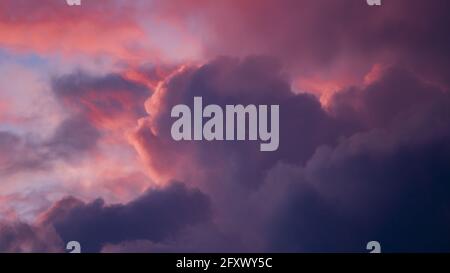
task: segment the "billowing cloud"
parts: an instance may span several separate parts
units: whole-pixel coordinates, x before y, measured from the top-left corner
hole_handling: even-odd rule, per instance
[[[352,87],[340,91],[331,97],[331,103],[329,107],[330,112],[347,120],[351,120],[368,128],[376,128],[390,126],[396,123],[404,123],[413,118],[424,114],[439,103],[445,105],[448,101],[446,91],[435,85],[422,80],[417,74],[406,68],[401,66],[393,66],[380,71],[379,79],[361,87]]]
[[[303,164],[311,157],[317,147],[327,144],[332,145],[340,137],[344,137],[357,129],[349,123],[336,119],[323,110],[319,102],[314,96],[306,94],[295,94],[291,91],[288,78],[283,73],[279,64],[271,58],[254,56],[242,59],[226,57],[219,58],[201,67],[184,67],[170,77],[158,87],[150,99],[145,103],[149,116],[140,120],[140,125],[131,139],[137,151],[148,166],[152,179],[164,181],[171,178],[179,179],[198,186],[213,197],[212,202],[215,208],[217,224],[221,230],[234,231],[238,237],[235,241],[249,251],[255,250],[257,246],[250,246],[248,241],[261,241],[257,234],[249,235],[259,220],[254,218],[259,214],[251,211],[259,206],[247,201],[254,191],[261,187],[268,171],[279,162]],[[257,143],[245,142],[227,142],[213,141],[177,142],[172,139],[170,129],[174,119],[170,117],[171,108],[180,103],[188,105],[193,108],[193,96],[202,96],[204,105],[217,104],[223,107],[227,104],[280,104],[280,146],[278,151],[269,153],[261,153]],[[236,231],[236,222],[241,223],[242,230]],[[218,246],[209,246],[213,249]]]
[[[398,68],[388,70],[378,81],[356,93],[361,108],[353,109],[353,116],[365,120],[370,129],[342,140],[335,146],[321,146],[304,167],[281,165],[272,170],[277,176],[271,175],[272,179],[283,180],[289,193],[280,201],[272,219],[270,249],[279,251],[334,252],[364,252],[364,243],[373,240],[381,241],[385,252],[434,252],[449,251],[450,235],[448,231],[450,227],[449,202],[447,197],[450,190],[448,183],[450,176],[448,169],[450,143],[449,108],[450,98],[448,94],[423,83],[413,74]],[[338,97],[339,107],[345,99],[351,106],[355,98],[343,92]]]
[[[445,165],[449,139],[448,106],[450,101],[447,93],[438,86],[424,81],[413,72],[400,66],[393,66],[380,70],[377,77],[363,86],[340,91],[331,99],[327,112],[313,96],[293,93],[276,63],[262,56],[241,59],[220,58],[199,68],[184,68],[167,80],[145,104],[150,116],[142,121],[135,135],[135,146],[157,177],[173,176],[186,179],[197,178],[196,183],[214,197],[218,222],[226,229],[234,230],[236,221],[247,228],[240,228],[238,239],[260,229],[260,236],[269,233],[269,241],[261,242],[262,248],[280,251],[363,251],[361,244],[373,237],[385,240],[390,251],[440,251],[446,243],[425,245],[433,230],[427,230],[424,223],[433,221],[445,227],[434,232],[444,239],[448,220],[445,211],[448,206],[444,198],[436,204],[432,202],[435,188],[448,193],[448,188],[439,186],[446,178],[434,175],[435,170],[446,177]],[[172,140],[170,134],[170,108],[180,103],[192,106],[193,96],[202,96],[205,104],[279,104],[282,111],[280,115],[281,131],[280,151],[264,154],[250,143],[178,142]],[[417,239],[416,244],[411,243],[409,248],[396,248],[396,244],[404,247],[406,238],[390,239],[389,232],[400,233],[405,224],[396,217],[415,224],[409,228]],[[299,170],[287,175],[276,171],[280,164],[297,164]],[[442,205],[445,209],[432,216],[411,212],[427,206],[427,211],[434,211]],[[405,174],[408,156],[418,164],[412,174]],[[407,196],[413,196],[418,203],[408,209],[402,202],[408,205]],[[373,230],[366,226],[365,221],[374,218]],[[419,166],[420,162],[434,162],[432,166]],[[360,232],[359,236],[351,238],[354,232]],[[246,238],[247,244],[256,242]],[[413,215],[420,215],[419,219],[414,220]],[[266,188],[272,189],[268,195]],[[395,227],[392,221],[398,221]]]
[[[130,240],[149,240],[155,242],[160,242],[175,236],[182,229],[190,225],[194,225],[209,220],[210,210],[208,197],[198,190],[193,190],[180,183],[174,183],[163,189],[152,189],[138,198],[126,204],[106,205],[103,200],[99,199],[87,204],[70,197],[62,200],[54,205],[43,217],[42,221],[44,225],[52,225],[64,241],[76,240],[81,243],[85,252],[98,252],[104,244],[109,244]]]
[[[65,252],[65,244],[70,241],[77,241],[81,243],[83,252],[99,252],[103,246],[117,244],[126,241],[144,241],[156,244],[163,244],[176,239],[179,233],[199,225],[210,225],[211,210],[209,198],[197,189],[190,189],[177,181],[163,188],[151,189],[137,198],[125,204],[106,205],[101,198],[89,203],[86,203],[70,196],[64,198],[56,203],[48,210],[39,217],[37,222],[33,224],[17,221],[4,220],[0,224],[0,252]]]
[[[293,95],[288,80],[277,63],[273,59],[265,57],[251,57],[240,59],[221,57],[201,67],[187,67],[174,74],[158,88],[146,104],[149,117],[140,121],[140,125],[133,138],[135,146],[152,170],[162,177],[172,176],[189,177],[222,175],[229,178],[230,183],[237,182],[253,187],[261,183],[262,173],[280,159],[290,162],[303,162],[311,156],[317,146],[333,142],[337,137],[351,131],[351,126],[347,126],[334,119],[325,112],[315,97],[305,94]],[[193,96],[202,96],[204,105],[215,104],[223,107],[227,104],[251,104],[280,105],[280,146],[278,151],[271,153],[260,153],[256,143],[212,142],[203,141],[193,142],[177,142],[172,139],[170,129],[174,119],[169,116],[172,107],[181,103],[193,107]]]

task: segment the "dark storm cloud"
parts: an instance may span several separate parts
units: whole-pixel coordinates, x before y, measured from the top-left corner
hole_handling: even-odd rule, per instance
[[[332,252],[338,251],[351,252],[365,251],[365,244],[372,240],[380,241],[385,252],[429,252],[450,251],[450,201],[448,197],[450,193],[450,114],[449,110],[450,98],[448,94],[422,82],[413,74],[398,68],[388,69],[379,80],[366,88],[354,93],[361,100],[363,113],[353,109],[353,115],[359,115],[375,126],[343,140],[335,147],[326,146],[319,148],[303,169],[295,174],[288,175],[289,167],[279,179],[285,178],[293,183],[272,220],[270,249],[277,251]],[[343,93],[338,96],[345,101],[349,94]]]
[[[325,161],[314,173],[317,177],[308,180],[303,177],[297,177],[297,187],[290,188],[290,192],[272,220],[271,244],[269,248],[272,251],[329,252],[365,252],[365,244],[374,239],[381,243],[385,252],[429,252],[450,251],[450,217],[448,213],[450,205],[448,198],[450,191],[450,174],[448,166],[450,159],[450,144],[448,140],[438,139],[425,145],[397,148],[391,155],[377,156],[367,152],[359,151],[338,162]],[[303,186],[302,183],[319,184],[320,190]]]
[[[105,205],[101,198],[90,203],[84,203],[73,198],[67,198],[55,204],[45,217],[42,224],[53,226],[64,241],[76,240],[80,242],[84,252],[99,252],[104,244],[114,244],[129,240],[148,240],[154,242],[160,242],[173,237],[184,228],[209,220],[210,212],[209,198],[198,190],[188,188],[182,183],[173,183],[165,188],[150,190],[138,198],[126,204],[110,205]]]
[[[416,74],[402,66],[393,66],[381,71],[380,79],[364,87],[353,87],[336,93],[332,98],[332,102],[329,107],[331,112],[335,115],[347,120],[351,120],[367,128],[391,126],[393,122],[401,122],[401,120],[410,119],[415,116],[423,115],[438,103],[444,104],[449,102],[446,93],[438,86],[422,81]]]

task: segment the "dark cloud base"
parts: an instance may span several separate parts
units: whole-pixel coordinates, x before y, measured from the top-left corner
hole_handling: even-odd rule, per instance
[[[175,182],[163,188],[149,190],[141,196],[127,204],[105,205],[101,198],[89,203],[85,203],[73,197],[67,197],[56,203],[44,214],[36,225],[31,225],[24,223],[4,223],[0,225],[0,251],[5,252],[62,252],[65,248],[64,242],[77,241],[81,243],[83,252],[99,252],[105,244],[116,244],[126,241],[148,240],[155,243],[176,238],[178,233],[187,227],[210,221],[211,211],[209,198],[197,189],[187,189],[183,183]]]
[[[150,190],[132,202],[122,205],[105,205],[101,199],[86,204],[76,200],[63,200],[56,204],[48,213],[45,224],[51,224],[64,241],[70,241],[75,240],[81,243],[85,252],[98,252],[105,243],[119,243],[123,241],[138,240],[148,240],[154,242],[159,242],[174,236],[184,227],[207,221],[210,216],[209,198],[197,190],[190,190],[180,183],[175,183],[162,190]],[[65,208],[68,204],[70,209]]]

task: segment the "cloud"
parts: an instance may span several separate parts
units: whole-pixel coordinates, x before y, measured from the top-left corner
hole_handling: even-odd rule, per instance
[[[339,116],[347,120],[351,120],[367,128],[374,128],[390,126],[394,123],[398,123],[429,111],[431,107],[443,99],[442,103],[447,102],[447,95],[440,87],[421,80],[417,74],[402,66],[391,66],[379,71],[379,78],[367,85],[359,87],[355,86],[340,91],[331,97],[331,102],[328,108],[335,116]]]
[[[12,133],[5,131],[0,131],[0,174],[8,174],[20,171],[28,171],[48,168],[47,162],[42,161],[43,156],[45,159],[45,152],[38,149],[37,146],[26,139]]]
[[[53,92],[60,101],[70,109],[83,115],[93,124],[98,127],[114,128],[123,126],[123,123],[134,123],[137,119],[145,114],[144,102],[151,93],[146,86],[140,83],[129,80],[118,74],[109,74],[102,76],[92,76],[83,72],[79,72],[54,78],[52,85]]]
[[[333,145],[338,138],[348,135],[355,130],[351,124],[334,118],[325,111],[314,96],[307,94],[293,94],[289,84],[289,79],[275,59],[262,56],[251,56],[246,58],[220,57],[200,67],[184,67],[172,75],[158,87],[146,103],[148,117],[140,120],[140,124],[131,139],[137,151],[149,169],[152,179],[162,183],[171,179],[177,179],[201,188],[207,194],[214,197],[211,201],[215,211],[215,224],[221,228],[218,234],[223,233],[234,238],[236,245],[231,249],[253,251],[260,249],[263,239],[255,230],[260,228],[258,207],[260,203],[250,204],[249,197],[262,186],[268,171],[279,162],[305,164],[317,147],[326,144]],[[227,104],[280,104],[280,146],[278,151],[269,153],[260,152],[258,145],[247,141],[239,142],[201,141],[177,142],[172,139],[170,132],[171,125],[174,120],[169,117],[172,106],[182,103],[192,107],[194,96],[202,96],[204,104],[217,104],[223,106]],[[218,249],[218,246],[211,246],[210,249]]]
[[[52,1],[47,0],[36,3],[31,3],[27,1],[8,1],[2,1],[0,8],[3,12],[0,13],[0,28],[4,34],[2,39],[1,46],[18,50],[30,50],[46,54],[56,51],[67,55],[81,53],[96,55],[105,54],[125,58],[129,58],[133,55],[126,45],[143,38],[144,35],[137,25],[130,20],[131,13],[121,12],[117,2],[111,1],[109,5],[100,5],[94,1],[87,1],[82,9],[68,7],[64,1]],[[122,20],[115,20],[117,15],[121,15]]]
[[[24,89],[14,89],[4,81],[9,94],[19,101],[28,101],[36,112],[32,115],[53,124],[41,126],[34,119],[24,124],[3,124],[0,133],[0,174],[2,178],[2,196],[8,196],[15,193],[25,193],[45,199],[50,203],[64,195],[71,194],[89,199],[102,195],[107,202],[124,202],[133,199],[151,184],[150,179],[143,174],[136,161],[133,149],[127,142],[126,131],[134,127],[138,118],[145,113],[144,103],[150,92],[147,86],[128,79],[119,74],[93,75],[79,71],[63,76],[54,76],[45,88],[34,89],[28,84],[17,84]],[[15,215],[21,220],[30,220],[47,207],[36,204],[35,198],[29,198],[27,202],[17,205],[9,204],[8,214]],[[12,104],[11,112],[22,114],[22,109],[29,110],[28,103],[24,106]],[[41,117],[49,108],[58,110]],[[129,180],[126,186],[116,181],[124,179]],[[39,77],[37,86],[44,85]],[[47,103],[41,107],[42,101]],[[28,83],[28,78],[23,79]],[[35,215],[31,216],[31,210]],[[78,176],[73,175],[76,171]]]
[[[223,232],[238,242],[236,249],[254,251],[299,252],[366,252],[365,243],[378,239],[386,252],[425,252],[448,251],[449,205],[446,197],[450,189],[445,182],[449,177],[448,169],[450,132],[448,107],[450,100],[448,93],[402,66],[390,66],[379,71],[378,75],[365,85],[343,89],[330,99],[329,111],[324,111],[314,97],[306,95],[294,95],[288,88],[278,93],[265,92],[264,87],[283,86],[284,79],[277,74],[274,64],[258,57],[241,60],[223,58],[199,68],[183,70],[168,81],[154,94],[146,104],[150,117],[142,123],[137,135],[141,139],[140,153],[148,151],[148,164],[160,172],[189,179],[195,177],[205,180],[198,185],[212,196],[216,222]],[[250,145],[197,142],[193,143],[173,143],[168,132],[171,122],[167,119],[170,106],[180,103],[191,104],[191,98],[202,95],[207,103],[264,103],[267,97],[271,103],[278,102],[290,115],[282,115],[281,122],[286,121],[290,126],[280,128],[291,134],[280,141],[282,145],[288,144],[289,151],[271,154],[266,158]],[[160,250],[179,249],[180,245],[171,246],[149,244],[146,249]],[[182,168],[166,169],[168,165],[164,156],[173,160],[169,166],[177,166],[177,160]],[[312,152],[301,148],[307,142]],[[252,62],[262,62],[253,70]],[[247,83],[240,75],[250,75]],[[195,245],[198,239],[191,239],[188,244]],[[129,249],[134,243],[127,243],[123,249]],[[252,75],[260,81],[251,80]]]
[[[94,127],[91,124],[87,123],[85,118],[79,116],[70,118],[62,122],[55,132],[52,138],[45,144],[51,151],[52,155],[61,158],[69,158],[74,156],[78,157],[81,153],[95,149],[97,141],[100,136],[100,132]]]
[[[66,119],[57,127],[53,135],[47,140],[33,141],[30,136],[22,136],[6,131],[0,131],[0,151],[2,155],[0,157],[0,173],[6,175],[43,170],[50,170],[54,162],[60,160],[70,160],[79,159],[81,155],[94,151],[98,140],[100,136],[100,132],[90,124],[86,122],[85,118],[79,116]]]
[[[112,244],[132,240],[149,240],[153,242],[161,242],[177,235],[180,230],[189,226],[208,221],[210,216],[209,198],[197,189],[188,189],[183,183],[173,183],[162,189],[151,189],[138,198],[126,204],[106,205],[101,198],[89,203],[85,203],[73,198],[66,198],[55,204],[42,218],[43,225],[52,225],[64,241],[76,240],[80,242],[85,252],[98,252],[104,244]]]
[[[254,56],[245,58],[220,57],[202,66],[186,66],[173,73],[157,87],[145,103],[146,117],[142,119],[131,140],[157,180],[183,179],[184,183],[169,184],[161,189],[151,189],[136,199],[126,203],[113,205],[107,204],[101,199],[87,203],[70,197],[56,203],[43,217],[38,227],[54,228],[62,241],[79,240],[86,251],[161,251],[165,252],[188,251],[303,251],[307,252],[350,251],[365,251],[365,242],[379,239],[385,251],[447,251],[449,221],[446,197],[450,189],[444,182],[450,177],[446,165],[450,158],[448,107],[450,100],[448,94],[437,85],[425,81],[415,72],[400,66],[385,67],[364,85],[345,88],[332,96],[326,111],[313,95],[293,93],[281,66],[273,58]],[[181,103],[191,105],[194,96],[202,96],[205,103],[228,104],[281,104],[281,144],[279,152],[261,153],[256,145],[246,143],[196,142],[174,142],[170,135],[171,118],[169,114],[171,106]],[[115,116],[116,92],[127,94],[135,118],[143,109],[139,104],[148,90],[117,75],[94,78],[78,74],[61,80],[55,91],[61,101],[74,105],[73,111],[81,115],[81,120],[62,124],[54,133],[55,147],[62,147],[63,151],[90,149],[95,146],[98,131],[97,124],[87,117],[97,109],[106,115]],[[5,135],[3,143],[16,143],[15,137]],[[108,98],[113,93],[112,99],[104,104],[96,97]],[[94,108],[84,106],[87,99],[92,99]],[[187,185],[200,189],[191,191]],[[6,144],[5,149],[15,145]]]
[[[367,122],[368,129],[343,139],[335,146],[321,146],[304,166],[279,165],[272,170],[271,179],[282,180],[287,193],[275,203],[269,227],[270,232],[268,249],[272,251],[315,252],[365,252],[365,243],[375,239],[381,243],[384,252],[449,252],[450,235],[448,231],[450,227],[449,202],[447,197],[450,190],[449,182],[450,175],[447,165],[450,159],[450,133],[448,109],[450,98],[448,94],[422,82],[413,74],[398,68],[388,69],[379,80],[366,88],[353,93],[361,100],[362,107],[355,110],[353,115]],[[344,92],[339,95],[339,105],[348,98],[354,98]]]
[[[450,189],[447,183],[450,175],[446,163],[449,159],[448,153],[450,147],[448,141],[440,139],[421,145],[397,146],[386,154],[367,151],[379,144],[365,139],[373,136],[363,136],[365,142],[359,149],[351,148],[355,141],[353,138],[334,149],[320,149],[305,169],[303,175],[288,175],[289,168],[283,168],[277,173],[285,173],[285,177],[293,176],[289,190],[270,219],[270,237],[268,251],[311,252],[365,252],[365,243],[375,239],[382,244],[384,252],[447,252],[450,239],[448,231],[450,227],[450,218],[448,212],[449,204],[447,196]]]
[[[12,219],[2,219],[0,226],[0,252],[65,252],[65,243],[75,240],[81,243],[83,252],[99,252],[103,246],[121,245],[125,246],[129,242],[137,242],[141,241],[156,244],[169,244],[180,235],[196,226],[210,226],[211,211],[209,198],[199,190],[187,188],[183,183],[174,182],[163,188],[153,188],[128,203],[108,205],[101,199],[86,203],[76,198],[68,196],[53,204],[51,208],[41,214],[35,223],[27,223]]]
[[[185,22],[194,19],[199,29],[198,37],[202,42],[206,56],[211,59],[218,55],[228,55],[242,57],[253,54],[270,55],[279,59],[287,68],[296,81],[296,90],[319,93],[334,92],[347,86],[362,82],[365,75],[378,63],[390,65],[400,63],[418,72],[433,81],[448,86],[449,82],[448,65],[450,56],[448,50],[450,42],[445,33],[445,27],[450,23],[446,13],[449,3],[444,0],[427,1],[411,0],[388,1],[380,8],[369,7],[364,1],[332,2],[325,0],[283,0],[279,1],[263,0],[256,3],[244,0],[239,2],[229,1],[189,1],[176,5],[169,1],[157,1],[156,7],[166,16]]]
[[[79,7],[70,7],[64,1],[43,0],[38,3],[33,3],[23,0],[8,0],[0,2],[0,30],[3,34],[0,42],[0,46],[14,52],[29,52],[45,56],[62,56],[66,60],[76,61],[77,57],[83,57],[93,58],[97,61],[105,61],[133,63],[138,63],[143,60],[150,60],[160,62],[177,62],[184,59],[197,58],[201,53],[201,48],[184,28],[182,24],[176,24],[153,12],[152,3],[140,1],[109,0],[105,2],[88,1]],[[173,33],[173,37],[167,36],[167,32]]]
[[[24,52],[30,53],[15,70],[7,63],[3,65],[2,98],[0,105],[0,150],[1,200],[10,208],[2,229],[6,239],[0,245],[6,251],[41,251],[60,249],[58,239],[42,242],[43,234],[52,230],[61,241],[79,239],[87,251],[318,251],[365,251],[365,242],[379,239],[385,251],[450,251],[448,187],[449,138],[449,41],[447,33],[449,1],[443,0],[428,1],[412,0],[386,1],[381,8],[369,7],[363,0],[345,3],[320,0],[240,1],[135,1],[111,0],[106,2],[88,1],[81,7],[67,7],[63,1],[4,0],[0,4],[0,55],[15,59]],[[182,103],[192,106],[194,96],[202,96],[204,104],[280,104],[280,146],[277,152],[261,153],[256,142],[174,142],[170,134],[172,106]],[[49,86],[43,83],[56,56],[61,56],[56,69],[66,71],[73,59],[86,60],[91,70],[68,71],[66,75],[53,76]],[[27,220],[58,197],[73,195],[58,202],[35,224],[26,224],[21,218],[26,215]],[[145,194],[141,193],[154,179],[162,188],[153,186]],[[184,183],[170,184],[173,179]]]
[[[51,230],[32,226],[28,224],[20,222],[16,222],[14,223],[0,223],[0,252],[12,253],[23,252],[38,252],[42,253],[55,252],[62,252],[62,244],[55,232]]]
[[[255,56],[241,59],[226,57],[220,57],[200,67],[186,67],[168,78],[155,92],[145,104],[149,117],[140,121],[140,126],[133,136],[133,142],[137,150],[157,177],[179,177],[183,179],[192,176],[197,179],[203,175],[207,183],[211,183],[209,178],[223,175],[222,178],[229,177],[229,183],[242,183],[251,188],[260,184],[265,169],[269,168],[279,160],[290,162],[305,162],[319,145],[330,144],[339,136],[350,132],[352,128],[336,120],[325,112],[315,97],[305,94],[292,94],[288,79],[277,62],[272,58]],[[223,106],[227,104],[276,104],[280,105],[280,146],[278,152],[268,153],[260,153],[257,144],[249,142],[209,142],[205,141],[187,142],[177,142],[171,139],[170,128],[174,120],[170,116],[171,107],[181,103],[192,107],[194,96],[202,96],[204,104],[217,104]]]
[[[102,248],[102,252],[109,253],[125,253],[129,252],[154,253],[176,253],[185,252],[190,253],[223,252],[242,252],[246,247],[240,240],[224,231],[214,223],[207,222],[188,227],[179,232],[175,237],[165,241],[160,242],[156,242],[148,240],[131,240],[125,241],[115,244],[107,244]]]

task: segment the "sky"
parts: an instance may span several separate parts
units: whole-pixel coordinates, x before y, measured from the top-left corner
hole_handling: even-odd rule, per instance
[[[173,0],[82,0],[81,6],[68,6],[64,0],[0,0],[0,252],[65,252],[66,242],[79,241],[83,252],[366,252],[367,241],[379,241],[384,252],[449,252],[450,245],[450,38],[448,34],[450,2],[446,0],[384,0],[381,6],[370,6],[363,0],[245,0],[239,1]],[[179,103],[193,106],[193,98],[201,96],[205,104],[280,105],[280,135],[279,150],[261,153],[259,143],[248,141],[175,141],[171,136],[171,108]]]

